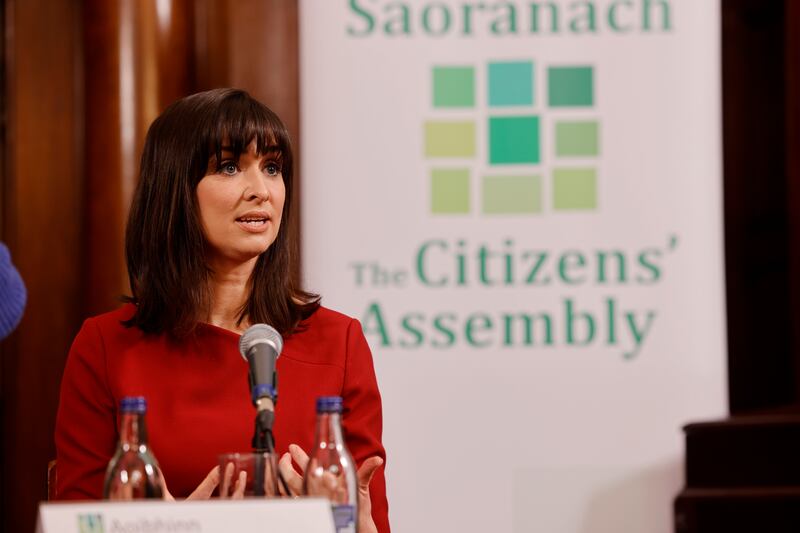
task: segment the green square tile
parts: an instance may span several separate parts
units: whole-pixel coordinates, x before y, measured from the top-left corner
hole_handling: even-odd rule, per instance
[[[493,164],[540,163],[540,147],[539,116],[514,116],[512,117],[489,117],[489,163]]]
[[[439,157],[474,157],[476,145],[475,140],[475,123],[471,121],[426,121],[425,126],[425,155],[432,158]]]
[[[593,67],[587,66],[580,67],[549,67],[548,72],[548,104],[552,107],[591,107],[594,102],[594,90]]]
[[[542,211],[541,192],[541,177],[536,175],[528,175],[526,176],[484,176],[482,182],[482,211],[486,214],[523,214],[538,213]]]
[[[597,208],[597,179],[596,168],[562,168],[553,170],[553,179],[554,209],[559,210],[591,210]]]
[[[433,67],[433,106],[439,108],[465,108],[474,107],[475,101],[475,76],[473,67]]]
[[[507,106],[528,106],[533,105],[533,63],[529,61],[522,62],[493,62],[488,64],[488,91],[489,105],[494,107]]]
[[[598,141],[599,135],[599,126],[597,121],[558,121],[555,127],[555,142],[556,156],[561,157],[568,157],[597,156],[599,153]]]
[[[435,214],[464,214],[470,212],[470,175],[468,169],[431,169],[431,212]]]

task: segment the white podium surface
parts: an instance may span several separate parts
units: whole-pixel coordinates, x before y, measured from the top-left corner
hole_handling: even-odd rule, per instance
[[[172,502],[156,501],[116,502],[40,503],[36,533],[257,533],[273,532],[290,533],[335,533],[330,505],[326,500],[304,498],[291,500],[219,500]]]

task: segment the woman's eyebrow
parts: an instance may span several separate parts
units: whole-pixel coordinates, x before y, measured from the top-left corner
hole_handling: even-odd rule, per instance
[[[209,162],[217,160],[217,153],[219,153],[220,157],[223,158],[230,154],[231,156],[233,153],[232,147],[221,147],[219,152],[212,151],[209,157]]]
[[[279,145],[268,145],[264,148],[263,153],[283,152],[283,148]],[[220,147],[220,152],[234,152],[233,146],[225,145]]]

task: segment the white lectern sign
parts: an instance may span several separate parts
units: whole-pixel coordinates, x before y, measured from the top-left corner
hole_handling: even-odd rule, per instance
[[[234,531],[238,533],[262,533],[266,531],[277,531],[283,533],[334,533],[334,528],[329,502],[319,499],[299,499],[295,500],[261,500],[182,502],[124,502],[44,503],[40,505],[36,533],[228,533]]]

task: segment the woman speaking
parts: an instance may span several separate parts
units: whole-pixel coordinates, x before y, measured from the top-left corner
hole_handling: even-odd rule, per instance
[[[86,320],[74,341],[64,371],[55,434],[58,464],[57,497],[64,499],[100,498],[106,468],[117,443],[117,405],[124,396],[146,396],[149,405],[148,420],[149,439],[170,492],[176,497],[209,498],[220,481],[216,456],[225,452],[250,450],[254,412],[247,393],[248,366],[237,350],[240,334],[253,323],[269,323],[286,338],[277,366],[280,383],[274,430],[282,474],[294,494],[302,491],[302,474],[314,437],[316,397],[336,395],[344,398],[343,426],[349,448],[359,468],[359,531],[389,531],[383,462],[381,402],[369,349],[358,321],[320,306],[319,297],[300,289],[292,279],[296,245],[287,223],[294,199],[292,150],[286,128],[273,112],[241,90],[219,89],[189,96],[172,104],[150,127],[145,141],[139,177],[126,229],[126,258],[132,295],[121,309]]]

